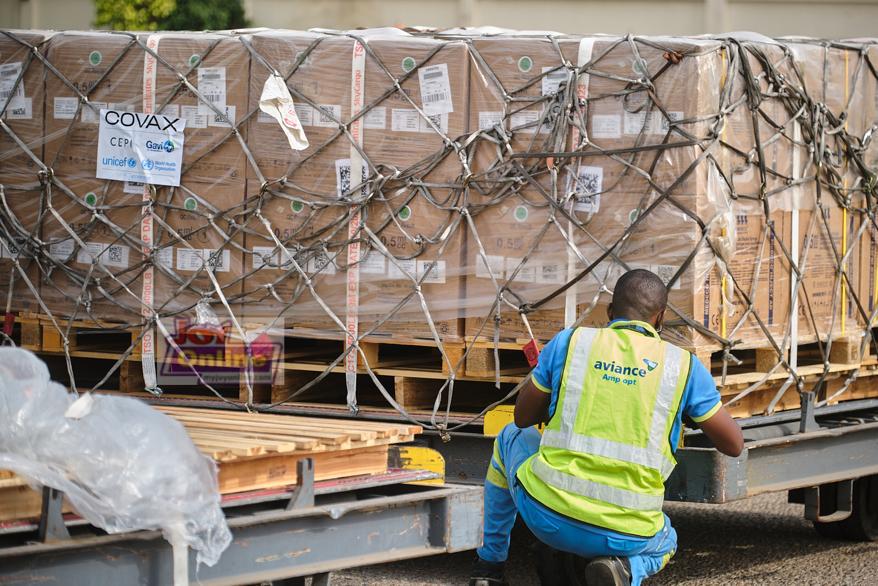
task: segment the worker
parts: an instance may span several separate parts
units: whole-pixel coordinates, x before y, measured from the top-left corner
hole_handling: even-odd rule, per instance
[[[662,569],[677,550],[676,532],[662,510],[665,481],[675,466],[674,450],[680,441],[683,415],[697,424],[720,452],[735,458],[743,451],[742,431],[720,403],[720,396],[708,369],[690,354],[660,338],[668,294],[664,281],[650,271],[636,268],[619,277],[608,312],[610,322],[606,328],[569,328],[556,335],[545,347],[527,383],[520,389],[514,411],[514,424],[507,425],[496,438],[485,484],[484,537],[470,579],[470,586],[505,585],[503,568],[509,551],[511,531],[518,513],[539,540],[556,549],[589,559],[584,571],[588,586],[636,586]],[[533,426],[547,421],[542,434]]]

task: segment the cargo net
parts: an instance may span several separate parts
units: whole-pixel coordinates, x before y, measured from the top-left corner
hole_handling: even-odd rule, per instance
[[[865,395],[857,380],[867,367],[878,285],[874,191],[878,150],[872,137],[878,118],[878,47],[871,41],[772,40],[754,35],[708,39],[495,34],[465,31],[415,35],[386,29],[350,32],[169,33],[165,34],[1,32],[0,37],[0,245],[6,338],[60,359],[72,389],[101,389],[120,376],[160,395],[165,364],[172,361],[218,398],[253,409],[270,409],[320,390],[345,388],[344,403],[355,410],[366,385],[405,417],[444,432],[459,428],[513,397],[527,368],[513,348],[544,343],[565,326],[603,324],[615,280],[629,268],[648,268],[666,280],[671,294],[663,337],[691,351],[713,368],[729,406],[757,403],[748,415],[798,406],[801,394],[825,404]],[[97,144],[101,109],[186,120],[181,179],[176,187],[95,178],[96,168],[144,164],[115,155],[111,144]],[[210,381],[185,345],[208,338],[242,360],[241,391],[232,397]],[[464,418],[454,416],[457,388],[492,379],[491,393]],[[278,337],[286,342],[272,367],[286,379],[259,383],[255,364]],[[95,331],[120,334],[125,343],[113,354],[102,354],[80,342]],[[397,365],[421,347],[433,352],[434,362],[422,379]],[[341,341],[333,358],[309,361],[310,341]],[[287,88],[271,106],[259,108],[270,78]],[[412,388],[426,405],[415,413],[404,396]],[[380,354],[396,344],[409,350],[388,360]]]

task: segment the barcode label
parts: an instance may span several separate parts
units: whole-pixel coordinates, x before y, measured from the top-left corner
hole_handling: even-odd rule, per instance
[[[81,113],[81,120],[83,123],[94,124],[98,124],[100,116],[100,110],[108,107],[106,102],[89,102],[89,104],[84,104]]]
[[[340,159],[335,161],[337,184],[337,195],[339,199],[349,196],[352,188],[351,177],[351,163],[350,159]],[[363,164],[360,193],[363,197],[368,195],[368,187],[366,183],[368,176],[367,164]]]
[[[417,263],[415,259],[395,259],[388,262],[388,278],[392,280],[410,280],[416,278],[417,274]]]
[[[53,115],[55,119],[74,119],[79,102],[77,97],[54,97],[54,110]]]
[[[51,244],[49,248],[49,255],[55,259],[61,261],[68,261],[74,250],[74,242],[70,239]]]
[[[503,112],[499,111],[488,111],[484,112],[479,112],[478,117],[479,129],[483,130],[492,128],[496,126],[503,126],[503,121],[504,119]]]
[[[547,96],[556,94],[560,89],[562,84],[566,84],[568,80],[568,73],[566,69],[562,67],[558,68],[548,67],[543,67],[541,72],[545,74],[542,79],[542,95]]]
[[[436,132],[430,122],[438,127],[440,132],[447,133],[448,129],[448,114],[433,115],[426,118],[420,114],[417,110],[411,109],[393,109],[391,117],[392,121],[391,127],[391,131],[404,132],[431,133]]]
[[[434,261],[417,261],[417,278],[420,279],[423,277],[423,283],[429,283],[444,284],[446,281],[446,261],[442,260]]]
[[[594,167],[584,166],[579,168],[577,175],[574,178],[573,190],[575,202],[573,208],[576,211],[586,213],[597,213],[600,208],[600,200],[602,188],[603,170],[601,167]]]
[[[447,64],[440,64],[420,68],[418,72],[419,76],[421,98],[423,111],[428,115],[448,114],[454,111],[453,103]]]
[[[121,268],[128,268],[130,247],[119,244],[112,244],[97,242],[86,242],[86,248],[78,251],[76,262],[82,264],[91,264],[93,259],[96,259],[99,264],[106,267]]]
[[[8,108],[7,109],[4,115],[8,120],[33,119],[32,98],[26,97],[20,107]]]
[[[505,257],[498,255],[487,255],[483,257],[479,255],[476,262],[476,277],[490,279],[492,275],[496,279],[502,281],[505,271]]]
[[[337,127],[341,116],[341,106],[339,105],[320,104],[318,109],[314,111],[312,123],[313,126],[322,127]]]
[[[386,107],[374,107],[367,112],[364,118],[364,128],[368,129],[385,130],[386,128]]]
[[[535,282],[536,275],[534,266],[530,265],[520,266],[522,262],[522,258],[507,257],[505,263],[505,276],[507,280],[512,278],[514,273],[516,282]],[[519,270],[517,274],[515,274],[515,270]]]
[[[670,122],[661,111],[655,110],[650,113],[648,122],[646,112],[625,112],[624,127],[624,131],[626,135],[638,135],[642,132],[646,134],[657,135],[666,135],[670,128]],[[669,120],[678,121],[684,118],[683,112],[676,111],[668,112]]]
[[[512,131],[528,134],[536,133],[538,129],[541,134],[549,132],[549,127],[544,124],[540,127],[539,122],[542,116],[541,111],[535,110],[527,110],[513,113],[510,120]]]
[[[317,252],[309,259],[306,271],[314,275],[320,273],[327,275],[332,275],[336,274],[336,269],[335,265],[329,257],[324,252]]]
[[[165,267],[169,269],[173,269],[173,261],[174,247],[165,247],[155,251],[155,262],[157,265]]]
[[[200,114],[197,106],[181,106],[181,116],[186,122],[185,130],[194,129],[200,129],[207,128],[209,115],[204,114]],[[210,115],[213,115],[212,110]]]
[[[201,98],[198,105],[198,113],[205,115],[214,115],[211,104],[222,111],[226,105],[226,67],[200,67],[198,70],[198,84],[197,88]]]
[[[234,126],[236,118],[236,107],[227,105],[224,108],[225,116],[212,112],[210,116],[208,117],[209,121],[208,125],[212,127],[222,127],[229,128]]]
[[[210,264],[215,272],[229,272],[230,268],[230,251],[226,250],[221,251],[217,251],[213,249],[197,249],[179,248],[177,251],[177,270],[184,271],[198,271]]]
[[[24,108],[25,92],[23,78],[16,88],[15,84],[22,72],[22,62],[13,62],[0,65],[0,110],[9,101],[7,110]]]
[[[367,274],[384,275],[386,272],[386,259],[381,252],[373,249],[369,252],[365,258],[361,259],[359,266],[361,274]]]
[[[542,284],[560,284],[564,282],[561,265],[554,263],[546,263],[538,266],[536,273],[536,282]]]

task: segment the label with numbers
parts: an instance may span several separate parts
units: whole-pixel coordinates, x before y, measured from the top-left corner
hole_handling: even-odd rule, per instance
[[[454,111],[447,63],[421,67],[418,72],[422,105],[423,111],[428,115],[448,114]]]
[[[211,105],[222,111],[226,105],[226,67],[199,67],[197,73],[197,88],[200,95],[198,107],[198,114],[213,115],[214,112]]]

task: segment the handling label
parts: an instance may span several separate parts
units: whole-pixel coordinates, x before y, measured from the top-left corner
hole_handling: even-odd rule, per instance
[[[100,114],[96,178],[170,186],[180,186],[184,137],[186,120],[159,115],[101,109]]]

